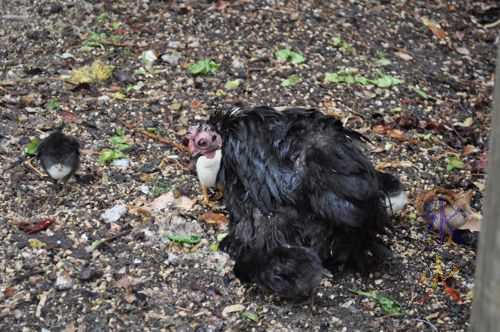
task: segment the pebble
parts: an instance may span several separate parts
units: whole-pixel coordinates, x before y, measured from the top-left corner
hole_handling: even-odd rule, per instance
[[[108,223],[115,222],[121,218],[127,211],[126,205],[122,204],[118,204],[107,210],[101,215],[101,217],[104,221]]]
[[[73,280],[67,273],[63,273],[58,276],[56,280],[55,287],[58,290],[65,290],[70,289],[73,285]]]
[[[105,96],[101,96],[97,98],[99,99],[97,99],[99,104],[105,104],[109,103],[110,99],[110,98],[111,97],[103,95]]]
[[[130,165],[131,164],[129,159],[125,158],[121,158],[123,159],[117,159],[113,161],[113,165],[121,169],[127,169]]]
[[[161,56],[161,60],[175,66],[178,65],[179,61],[181,58],[181,54],[174,52],[175,53],[168,54],[164,54]]]
[[[181,43],[178,41],[170,41],[167,43],[167,47],[169,48],[173,48],[176,49],[180,47]]]

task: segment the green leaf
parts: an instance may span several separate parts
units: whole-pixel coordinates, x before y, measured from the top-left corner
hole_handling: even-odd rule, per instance
[[[89,48],[93,48],[104,49],[104,47],[102,43],[102,41],[106,39],[107,37],[106,33],[94,33],[94,32],[84,41],[83,46]]]
[[[139,76],[143,76],[149,78],[153,77],[153,75],[151,73],[147,72],[145,68],[143,67],[141,67],[134,71],[134,75]]]
[[[124,128],[116,128],[114,132],[116,136],[121,136],[125,135],[126,131]]]
[[[424,99],[428,99],[429,98],[428,94],[424,91],[420,89],[415,86],[408,86],[409,90],[414,92]]]
[[[124,23],[120,22],[112,22],[111,21],[110,26],[112,29],[116,29],[122,25]]]
[[[399,79],[395,77],[383,74],[382,75],[381,73],[379,78],[375,80],[373,80],[370,82],[381,88],[386,88],[403,83],[403,80]]]
[[[93,241],[91,245],[92,249],[96,249],[99,245],[101,245],[103,241],[100,239]]]
[[[377,51],[375,54],[376,58],[377,57],[383,58],[389,56],[390,54],[386,52],[382,51]]]
[[[152,127],[148,127],[146,130],[150,133],[155,134],[155,135],[159,134],[159,130],[160,131],[158,128]]]
[[[430,140],[432,136],[432,134],[430,133],[423,135],[423,139],[426,140]]]
[[[219,245],[218,243],[212,243],[214,244],[210,245],[210,250],[216,252],[214,251],[218,251]]]
[[[395,300],[391,296],[378,295],[375,291],[370,292],[366,292],[358,290],[350,289],[352,293],[366,297],[371,298],[377,301],[381,308],[385,313],[392,314],[401,314],[401,305]]]
[[[166,234],[165,233],[164,238],[177,243],[182,244],[196,244],[200,242],[201,240],[200,236],[186,235],[177,236]]]
[[[237,79],[235,80],[229,81],[225,84],[225,88],[228,90],[235,90],[240,86],[241,80]]]
[[[110,37],[112,41],[117,42],[121,41],[123,38],[123,36],[118,34],[112,34]]]
[[[387,59],[383,58],[376,60],[375,63],[380,66],[387,66],[391,64],[391,61]]]
[[[366,77],[362,76],[355,76],[355,83],[360,83],[358,84],[366,85],[370,83],[372,81]]]
[[[469,127],[474,123],[474,119],[472,117],[468,117],[468,118],[464,120],[463,125],[465,127]]]
[[[197,75],[205,75],[211,72],[215,72],[221,66],[219,65],[213,61],[208,59],[202,59],[204,60],[200,60],[193,64],[189,66],[188,70],[190,74]]]
[[[336,73],[332,73],[328,72],[326,73],[325,74],[325,81],[327,82],[336,83],[340,83],[345,81]]]
[[[119,100],[121,100],[125,98],[125,95],[121,93],[117,92],[113,94],[112,97],[113,98]]]
[[[144,86],[144,82],[142,81],[138,81],[135,85],[129,84],[126,89],[127,93],[128,92],[132,90],[137,91],[141,90]]]
[[[131,147],[130,141],[128,138],[120,136],[113,136],[115,137],[111,137],[108,141],[113,147],[115,150],[122,151],[127,149]]]
[[[97,20],[100,22],[102,22],[108,19],[109,18],[109,14],[106,12],[103,13],[98,16],[97,15]]]
[[[146,65],[153,63],[155,60],[156,62],[157,57],[154,51],[152,50],[145,50],[147,51],[143,51],[140,57],[141,62],[145,64]]]
[[[354,52],[354,48],[346,42],[341,39],[338,37],[334,37],[331,39],[332,45],[338,48],[343,49],[349,52]]]
[[[99,165],[103,165],[107,162],[113,161],[113,160],[117,159],[128,158],[128,156],[122,152],[117,150],[104,150],[100,152],[99,159],[98,158]]]
[[[47,105],[47,108],[50,110],[58,110],[60,107],[60,102],[56,99],[51,100]]]
[[[275,52],[276,59],[277,58],[284,61],[290,61],[294,64],[298,64],[306,61],[305,57],[299,54],[288,49],[282,49]]]
[[[391,111],[391,112],[396,113],[400,113],[402,112],[402,108],[400,107],[395,107],[397,108],[393,108]]]
[[[36,139],[35,139],[28,144],[24,150],[24,154],[28,156],[36,156],[37,154],[38,144],[39,146],[40,141]]]
[[[246,311],[241,313],[241,318],[258,323],[259,321],[259,317],[257,313],[250,311]]]
[[[174,187],[168,184],[159,184],[153,188],[150,193],[151,196],[153,197],[157,197],[164,193],[171,191],[173,188]]]
[[[229,234],[226,231],[225,233],[221,233],[216,236],[217,241],[220,242]]]
[[[284,87],[289,87],[294,85],[300,82],[301,80],[301,78],[296,74],[289,76],[288,78],[282,81],[281,85]]]
[[[463,169],[465,165],[463,161],[460,158],[456,157],[450,157],[446,159],[447,167],[447,171],[450,172],[456,169]]]

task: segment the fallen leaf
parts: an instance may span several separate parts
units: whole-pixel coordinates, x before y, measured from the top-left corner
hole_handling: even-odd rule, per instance
[[[214,224],[218,225],[223,224],[227,224],[228,222],[228,220],[224,215],[218,214],[211,212],[206,212],[199,217],[199,220],[204,221],[208,224]]]
[[[413,165],[414,164],[408,161],[401,161],[399,162],[382,162],[377,164],[375,168],[376,168],[377,171],[381,171],[387,168],[393,168],[408,167],[412,167]]]
[[[401,305],[395,300],[391,296],[378,295],[375,291],[367,292],[358,290],[350,289],[352,293],[366,297],[371,298],[377,301],[383,311],[389,314],[399,314],[401,311]]]
[[[450,157],[446,159],[447,167],[447,171],[450,172],[456,169],[464,169],[465,165],[463,161],[458,157]]]
[[[398,52],[393,53],[397,56],[402,59],[406,61],[409,61],[413,59],[413,57],[408,54],[401,51],[396,51]]]
[[[241,304],[233,304],[235,305],[230,305],[225,307],[222,312],[222,316],[226,318],[227,318],[229,313],[237,312],[242,311],[245,309],[245,306]]]
[[[455,50],[457,50],[457,52],[463,55],[470,55],[470,51],[468,49],[461,47],[459,47]]]
[[[39,249],[44,247],[45,245],[44,243],[37,239],[31,238],[32,239],[28,239],[28,242],[33,249]]]
[[[13,288],[11,287],[7,287],[5,290],[5,294],[9,297],[10,297],[14,296],[15,292]]]
[[[202,239],[198,236],[190,235],[174,235],[166,234],[165,233],[164,238],[177,243],[182,244],[198,244],[201,240]]]
[[[258,314],[252,311],[246,311],[242,313],[241,312],[241,317],[244,319],[258,323],[259,322],[259,318]]]
[[[475,146],[470,144],[468,145],[466,145],[463,150],[463,154],[466,155],[473,153],[475,149]]]
[[[125,276],[121,278],[115,283],[115,287],[120,288],[126,289],[132,285],[132,281],[130,277],[129,276]]]

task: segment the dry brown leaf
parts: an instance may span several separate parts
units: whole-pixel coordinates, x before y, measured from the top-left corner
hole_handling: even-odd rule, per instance
[[[470,144],[468,145],[466,145],[463,150],[464,155],[467,155],[473,153],[475,149],[475,146]]]
[[[83,122],[84,121],[80,118],[74,113],[68,110],[64,109],[60,111],[59,114],[62,118],[64,123],[68,124],[70,123],[74,123],[79,124]]]
[[[396,51],[398,52],[393,53],[397,56],[406,61],[409,61],[413,59],[414,58],[410,55],[401,51]]]
[[[415,145],[419,145],[419,143],[417,139],[410,138],[403,135],[403,134],[400,130],[394,129],[392,129],[387,131],[387,135],[390,136],[390,137],[403,142],[409,142]]]
[[[199,217],[199,220],[204,221],[208,224],[214,224],[218,225],[222,224],[226,224],[228,223],[228,219],[223,215],[210,212],[206,212]]]
[[[404,161],[400,162],[382,162],[377,164],[375,168],[376,168],[377,171],[381,171],[387,168],[393,168],[408,167],[412,167],[413,165],[413,163],[407,161]]]
[[[467,49],[463,47],[459,47],[455,50],[457,50],[457,52],[463,55],[470,55],[470,51]]]
[[[132,281],[130,277],[129,279],[129,276],[124,276],[116,282],[115,287],[119,288],[123,288],[126,289],[132,285]]]
[[[428,23],[427,26],[432,32],[435,36],[441,40],[443,40],[446,36],[446,32],[442,29],[438,27],[434,24],[432,23]]]

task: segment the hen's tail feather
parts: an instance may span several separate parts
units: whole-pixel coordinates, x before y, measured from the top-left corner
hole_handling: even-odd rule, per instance
[[[299,298],[310,293],[312,289],[318,286],[322,280],[323,270],[320,259],[314,251],[305,247],[286,247],[282,246],[274,249],[268,254],[261,253],[248,255],[237,260],[234,269],[235,276],[243,282],[248,282],[255,283],[263,288],[277,293],[284,298],[291,299]]]

